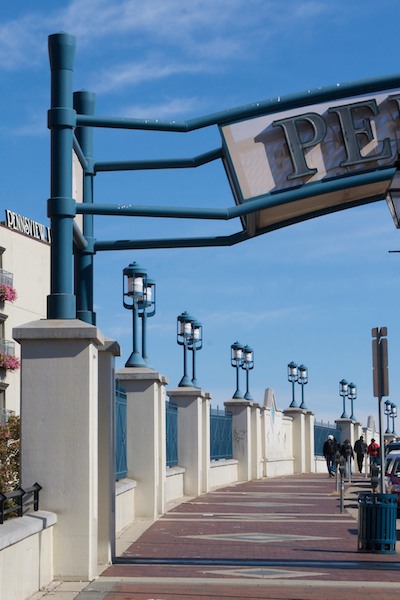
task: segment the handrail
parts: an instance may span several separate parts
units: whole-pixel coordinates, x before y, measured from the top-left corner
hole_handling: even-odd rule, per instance
[[[37,482],[32,486],[25,489],[19,488],[11,492],[4,493],[0,492],[0,524],[4,524],[4,516],[12,513],[16,513],[18,517],[22,517],[31,507],[35,511],[39,511],[39,493],[42,488]],[[4,509],[5,502],[16,499],[17,506],[12,506]]]

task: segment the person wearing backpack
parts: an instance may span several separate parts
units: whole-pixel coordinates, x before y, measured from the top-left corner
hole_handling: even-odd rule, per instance
[[[337,443],[333,435],[329,435],[323,446],[323,454],[325,458],[327,466],[329,476],[334,478],[335,472],[335,456],[338,449]]]
[[[362,472],[364,458],[364,456],[367,452],[367,445],[362,435],[361,435],[359,439],[355,442],[354,449],[354,450],[356,454],[358,469],[361,474]]]
[[[349,475],[350,478],[352,470],[351,466],[351,462],[354,456],[353,449],[349,439],[346,439],[341,446],[340,451],[341,456],[343,456],[345,460],[345,471],[344,476],[346,477]]]

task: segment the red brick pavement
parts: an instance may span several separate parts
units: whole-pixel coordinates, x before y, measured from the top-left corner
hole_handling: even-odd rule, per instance
[[[350,598],[356,600],[400,598],[400,562],[398,554],[373,554],[369,552],[358,552],[357,501],[358,490],[370,490],[365,479],[355,480],[351,488],[346,488],[345,511],[340,513],[340,500],[335,492],[335,482],[324,475],[303,475],[261,480],[227,487],[207,494],[178,506],[154,523],[121,557],[122,564],[112,565],[88,588],[102,590],[101,600],[156,600],[242,599],[263,598],[268,599],[325,600]]]

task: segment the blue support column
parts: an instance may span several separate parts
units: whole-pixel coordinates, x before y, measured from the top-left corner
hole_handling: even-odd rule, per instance
[[[77,304],[76,313],[77,318],[90,324],[96,325],[96,315],[94,311],[93,284],[94,254],[93,247],[93,243],[89,243],[88,247],[82,250],[75,249],[75,284],[76,300]],[[93,153],[93,129],[90,127],[77,127],[76,132],[76,137],[88,164],[84,167],[83,184],[83,203],[88,204],[93,204],[93,186],[94,182]],[[80,91],[73,94],[74,108],[78,114],[95,115],[95,94],[87,91]],[[94,241],[94,215],[83,214],[83,234],[88,242]]]
[[[73,231],[73,220],[76,213],[75,203],[72,197],[72,163],[73,129],[76,123],[76,114],[73,108],[72,79],[76,43],[75,37],[65,33],[59,33],[49,36],[49,53],[51,72],[51,107],[48,114],[48,125],[51,131],[51,170],[50,177],[51,181],[50,198],[48,202],[48,215],[51,220],[52,243],[51,248],[51,279],[50,294],[47,300],[47,319],[76,319],[76,308],[75,297],[73,293],[73,261],[72,257]]]

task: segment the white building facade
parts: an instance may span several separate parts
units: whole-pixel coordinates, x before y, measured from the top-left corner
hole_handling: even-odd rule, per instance
[[[15,289],[17,296],[14,301],[4,300],[0,302],[0,353],[10,356],[20,357],[20,349],[19,344],[13,341],[12,334],[13,328],[35,320],[46,318],[46,307],[47,297],[50,291],[50,233],[48,227],[23,216],[17,214],[10,210],[5,210],[5,218],[0,224],[0,290],[3,283]],[[12,370],[0,367],[0,415],[3,420],[10,411],[20,414],[20,369]]]

